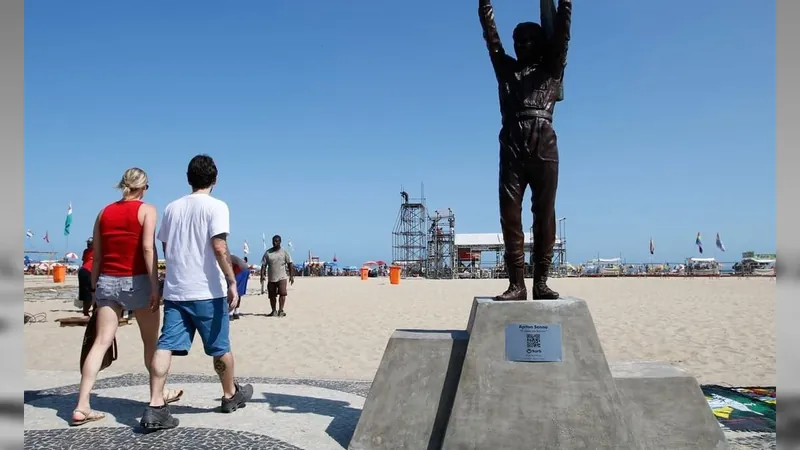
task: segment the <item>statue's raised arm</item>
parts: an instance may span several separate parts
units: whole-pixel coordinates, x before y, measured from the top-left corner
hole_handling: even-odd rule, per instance
[[[541,11],[542,25],[549,42],[549,46],[546,63],[555,71],[563,71],[566,64],[566,60],[570,36],[572,5],[572,0],[558,0],[558,6],[556,10],[552,11],[553,0],[541,0]]]
[[[487,47],[489,51],[491,59],[497,69],[497,64],[509,58],[502,45],[495,21],[494,12],[493,7],[490,0],[478,0],[479,7],[478,8],[479,17]]]

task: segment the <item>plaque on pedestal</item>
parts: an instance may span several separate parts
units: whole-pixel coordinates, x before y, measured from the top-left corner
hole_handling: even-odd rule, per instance
[[[562,362],[562,341],[561,324],[531,324],[513,323],[507,325],[505,329],[505,352],[507,361],[518,362]]]

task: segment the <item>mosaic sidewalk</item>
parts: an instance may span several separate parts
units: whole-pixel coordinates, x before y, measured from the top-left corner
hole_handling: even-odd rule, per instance
[[[69,421],[77,398],[79,373],[28,371],[26,376],[24,436],[26,449],[149,449],[239,449],[310,450],[347,449],[370,386],[370,382],[272,378],[241,378],[240,382],[253,384],[255,393],[247,407],[230,414],[219,414],[220,387],[216,376],[190,375],[170,375],[169,388],[181,388],[185,390],[184,398],[171,406],[172,413],[181,420],[177,429],[145,434],[139,429],[138,423],[148,397],[147,378],[144,374],[124,374],[99,379],[92,394],[92,407],[107,414],[105,419],[76,428],[69,427]],[[732,450],[747,449],[775,449],[775,434],[726,433]]]
[[[25,407],[25,449],[90,449],[183,449],[187,448],[220,449],[267,449],[284,450],[307,449],[321,450],[346,448],[357,423],[370,382],[355,382],[269,378],[239,378],[240,382],[254,384],[254,398],[246,407],[231,414],[219,414],[220,387],[217,376],[171,375],[168,386],[185,390],[184,397],[170,408],[181,423],[176,429],[146,434],[139,429],[138,423],[148,398],[147,377],[143,374],[128,374],[98,380],[92,395],[92,408],[107,414],[103,420],[74,428],[68,424],[77,398],[78,384],[67,384],[52,388],[26,390],[24,397]],[[28,379],[58,378],[58,373],[28,371]]]

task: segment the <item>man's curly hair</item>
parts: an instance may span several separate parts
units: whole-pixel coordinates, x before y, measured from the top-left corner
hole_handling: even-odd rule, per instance
[[[218,171],[213,159],[210,156],[203,154],[193,157],[189,164],[187,171],[187,179],[193,190],[199,190],[209,188],[215,184],[217,180]]]

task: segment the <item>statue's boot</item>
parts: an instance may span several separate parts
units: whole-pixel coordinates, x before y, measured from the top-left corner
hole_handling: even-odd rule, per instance
[[[514,301],[527,300],[527,292],[524,281],[524,270],[523,266],[518,268],[510,268],[508,273],[509,279],[509,287],[505,292],[495,297],[494,300],[499,301]]]
[[[535,265],[534,270],[533,295],[533,300],[554,300],[559,298],[559,293],[549,288],[547,285],[548,274],[550,265],[549,262],[547,264],[543,263]]]

